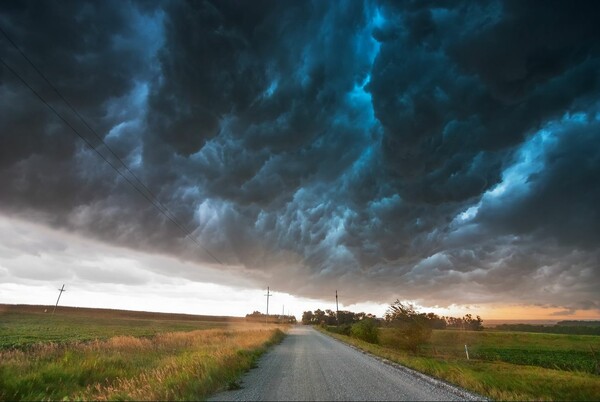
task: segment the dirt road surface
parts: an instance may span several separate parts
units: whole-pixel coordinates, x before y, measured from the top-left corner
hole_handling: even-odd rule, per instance
[[[253,369],[242,378],[241,389],[216,394],[209,400],[234,400],[238,401],[267,400],[277,401],[292,400],[314,401],[321,400],[342,400],[346,401],[359,400],[411,400],[479,400],[483,398],[429,377],[387,364],[372,356],[359,351],[309,327],[299,326],[291,330],[283,342],[275,347],[260,359],[258,367]]]

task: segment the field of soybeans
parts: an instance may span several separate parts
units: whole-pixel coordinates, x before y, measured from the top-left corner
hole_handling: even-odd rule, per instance
[[[471,331],[439,330],[434,332],[430,344],[424,347],[425,352],[429,346],[430,353],[457,358],[466,358],[465,345],[467,346],[471,359],[482,361],[499,362],[547,368],[566,371],[583,372],[594,374],[600,374],[598,355],[600,351],[600,336],[586,335],[570,335],[491,331]]]
[[[421,346],[416,354],[396,348],[389,328],[380,328],[379,344],[370,344],[354,338],[329,332],[327,334],[376,355],[463,387],[486,397],[499,400],[600,400],[600,336],[590,335],[573,335],[494,331],[434,330],[430,342]],[[467,360],[465,344],[470,355]]]
[[[269,345],[279,342],[284,337],[283,326],[244,323],[243,319],[224,317],[209,317],[107,310],[60,308],[52,315],[52,308],[40,306],[18,306],[0,305],[0,400],[47,400],[78,399],[91,400],[193,400],[202,399],[219,390],[237,387],[237,379],[252,366]]]

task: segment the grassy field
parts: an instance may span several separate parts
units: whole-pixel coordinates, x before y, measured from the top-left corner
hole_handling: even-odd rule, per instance
[[[99,339],[107,339],[114,336],[123,335],[138,337],[149,337],[163,332],[186,331],[214,328],[225,328],[233,322],[243,322],[243,320],[228,320],[224,317],[188,316],[180,314],[166,314],[113,310],[82,309],[63,307],[57,309],[55,314],[51,315],[52,308],[45,306],[20,306],[0,305],[0,349],[13,348],[24,348],[42,342],[51,342],[58,343]],[[49,313],[43,313],[47,308]]]
[[[600,354],[600,336],[550,334],[515,332],[472,331],[435,330],[430,343],[422,348],[432,356],[438,355],[459,358],[466,357],[464,345],[468,346],[470,358],[487,361],[502,361],[507,363],[536,366],[562,370],[588,372],[594,374],[599,374],[596,360],[593,351]],[[383,333],[382,344],[385,344],[385,329]]]
[[[62,399],[127,400],[180,400],[201,399],[221,389],[236,386],[239,376],[253,366],[256,360],[270,344],[280,341],[284,335],[280,327],[273,325],[247,324],[239,320],[202,321],[195,317],[163,316],[152,315],[133,319],[125,312],[113,311],[114,319],[102,312],[58,311],[53,317],[45,312],[13,311],[0,311],[0,400],[58,400]]]
[[[468,331],[434,330],[431,342],[423,346],[417,355],[395,348],[388,329],[382,329],[378,346],[342,335],[327,333],[330,335],[379,356],[445,380],[490,398],[502,400],[600,400],[600,378],[590,346],[597,352],[600,348],[600,336],[517,333],[485,331],[481,332]],[[464,344],[469,348],[470,360],[466,359]]]

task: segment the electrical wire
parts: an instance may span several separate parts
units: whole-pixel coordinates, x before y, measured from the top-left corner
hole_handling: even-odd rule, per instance
[[[162,214],[175,225],[187,238],[198,246],[219,264],[224,265],[222,261],[219,259],[204,246],[195,239],[191,234],[175,217],[157,198],[150,190],[116,154],[104,141],[100,135],[94,130],[49,80],[11,39],[1,27],[0,32],[25,59],[53,90],[68,107],[80,120],[109,151],[113,156],[137,181],[141,187],[145,189],[148,194],[144,192],[131,180],[124,174],[110,161],[84,136],[66,119],[39,94],[18,72],[8,65],[2,57],[0,57],[0,63],[3,65],[13,74],[43,103],[90,148],[108,164],[120,176]]]
[[[113,156],[136,180],[150,195],[157,203],[169,213],[168,209],[159,201],[157,196],[153,194],[151,190],[146,186],[113,150],[103,139],[87,122],[81,115],[50,81],[43,73],[9,36],[0,26],[0,32],[42,78],[68,107],[79,119],[85,126],[108,150]]]

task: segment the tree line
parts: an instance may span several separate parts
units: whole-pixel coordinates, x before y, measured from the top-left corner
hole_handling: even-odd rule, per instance
[[[374,315],[365,313],[364,312],[356,313],[349,311],[339,311],[336,315],[336,312],[329,309],[323,310],[318,309],[313,311],[306,311],[303,313],[301,322],[305,325],[344,325],[356,323],[366,318],[376,318]]]
[[[273,315],[269,314],[268,316],[258,311],[254,311],[254,312],[250,314],[246,314],[246,321],[255,322],[283,323],[296,324],[297,320],[295,316],[291,315]]]
[[[478,331],[483,329],[483,321],[479,315],[474,318],[471,314],[467,314],[462,317],[439,316],[434,313],[417,313],[413,306],[396,301],[390,307],[383,318],[388,323],[404,316],[408,317],[412,320],[420,320],[427,323],[427,325],[433,329],[455,329],[474,330]],[[318,309],[313,311],[304,311],[301,322],[305,325],[328,325],[326,326],[353,324],[358,322],[366,318],[377,319],[375,315],[363,312],[357,313],[349,311],[339,311],[337,315],[336,312],[329,309],[323,310]]]
[[[503,331],[523,332],[540,333],[566,334],[575,335],[600,335],[600,326],[596,326],[585,323],[581,325],[575,325],[571,323],[567,325],[559,323],[551,326],[524,324],[502,324],[495,327],[496,330]]]
[[[556,323],[556,326],[566,326],[587,327],[600,327],[600,321],[596,320],[566,320],[564,321],[560,321]]]
[[[470,314],[460,317],[449,317],[439,316],[434,313],[422,313],[417,311],[413,305],[396,300],[387,310],[383,319],[379,319],[371,314],[343,311],[335,312],[331,310],[304,311],[301,322],[306,325],[321,325],[329,331],[357,338],[375,344],[379,343],[379,336],[380,328],[386,328],[386,334],[393,339],[395,344],[400,348],[416,352],[420,346],[430,341],[433,329],[447,329],[447,328],[478,331],[483,329],[483,321],[479,315],[474,317]]]

